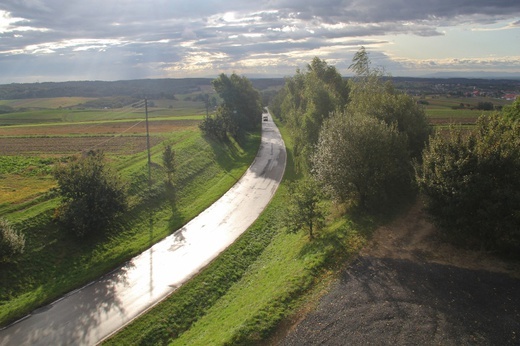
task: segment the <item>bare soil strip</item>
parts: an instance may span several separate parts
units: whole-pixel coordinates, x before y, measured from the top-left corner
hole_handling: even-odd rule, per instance
[[[146,149],[146,136],[88,136],[86,137],[44,137],[22,138],[5,138],[0,137],[0,155],[18,155],[41,154],[75,154],[87,149],[100,149],[106,152],[123,155],[128,155],[138,153]],[[150,141],[152,146],[161,142],[163,138],[155,136],[151,136]]]

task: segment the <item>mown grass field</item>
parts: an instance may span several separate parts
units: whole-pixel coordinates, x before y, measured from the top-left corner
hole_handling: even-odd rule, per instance
[[[11,120],[21,115],[25,120],[14,125],[0,122],[0,213],[0,217],[6,218],[26,235],[25,253],[11,262],[0,264],[0,325],[4,325],[63,294],[96,278],[173,232],[206,208],[237,181],[253,160],[259,144],[259,134],[250,134],[244,143],[230,143],[223,145],[202,138],[197,126],[200,108],[196,103],[192,105],[193,115],[184,110],[180,116],[173,111],[163,116],[150,116],[150,125],[152,165],[152,187],[148,189],[148,176],[144,114],[141,109],[140,120],[133,121],[123,117],[123,112],[99,110],[86,113],[79,111],[73,117],[61,118],[55,123],[47,121],[57,109],[38,109],[42,104],[35,103],[31,119],[30,112],[8,113]],[[103,148],[108,159],[127,183],[130,195],[130,211],[116,221],[114,226],[104,234],[91,239],[77,239],[53,221],[53,213],[59,202],[56,194],[52,189],[55,185],[52,175],[54,164],[84,150]],[[175,191],[168,190],[164,182],[166,175],[161,166],[161,157],[165,143],[171,144],[176,153],[177,173],[174,179]],[[149,214],[154,216],[154,230],[152,238],[149,232]],[[131,119],[140,113],[132,108],[127,114]],[[46,100],[47,104],[59,104],[57,100]],[[113,143],[104,146],[99,143]],[[166,114],[170,109],[162,109]]]

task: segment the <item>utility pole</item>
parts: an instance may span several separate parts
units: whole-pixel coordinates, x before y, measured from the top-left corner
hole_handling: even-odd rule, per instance
[[[148,110],[147,99],[145,99],[145,116],[146,122],[145,120],[146,126],[147,148],[148,160],[148,181],[150,187],[151,185],[151,162],[150,143],[149,133],[148,114]]]

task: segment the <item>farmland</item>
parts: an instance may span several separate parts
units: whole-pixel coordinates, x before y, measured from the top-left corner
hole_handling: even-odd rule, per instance
[[[11,157],[8,164],[5,159],[2,163],[3,167],[16,165],[21,166],[28,162],[28,158],[38,159],[55,158],[77,154],[90,149],[101,149],[110,156],[137,155],[145,151],[147,146],[146,133],[145,111],[143,102],[139,107],[126,107],[118,109],[82,109],[76,107],[94,98],[66,97],[46,99],[3,100],[0,104],[10,106],[15,111],[5,114],[0,114],[0,155]],[[166,140],[174,133],[195,132],[204,111],[202,107],[195,103],[180,102],[178,109],[174,101],[166,102],[162,101],[164,108],[150,107],[149,120],[150,145],[154,147]],[[34,173],[34,164],[25,164],[25,170],[19,169],[15,172],[1,172],[2,186],[0,190],[0,199],[3,204],[21,202],[44,192],[53,186],[50,172],[55,160],[47,160],[45,169]],[[190,108],[192,115],[187,115]]]
[[[478,110],[478,104],[484,102],[491,102],[495,108],[499,109],[505,105],[511,104],[511,101],[486,97],[452,97],[444,95],[429,95],[417,99],[423,104],[425,112],[431,125],[441,128],[451,124],[463,125],[468,126],[474,125],[478,117],[483,114],[490,114],[495,110]]]

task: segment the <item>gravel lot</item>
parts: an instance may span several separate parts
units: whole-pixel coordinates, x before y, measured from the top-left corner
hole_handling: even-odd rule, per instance
[[[435,229],[426,219],[419,205],[415,205],[406,215],[376,232],[372,244],[365,249],[356,260],[341,272],[338,278],[321,298],[315,309],[300,318],[300,322],[287,328],[275,344],[284,345],[495,345],[520,345],[520,266],[518,262],[502,261],[485,253],[457,249],[439,240]]]

